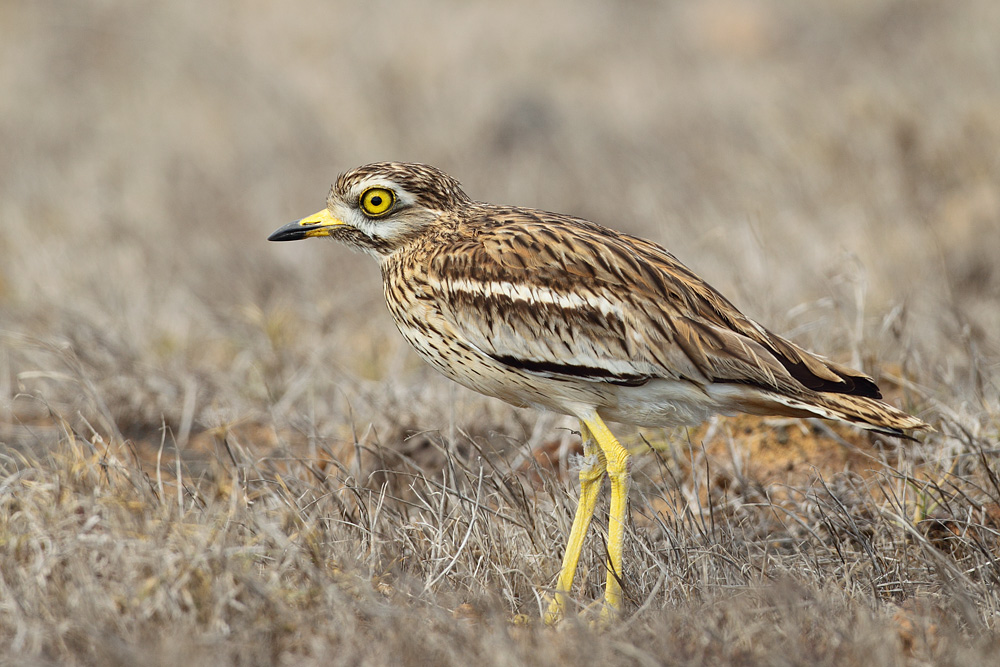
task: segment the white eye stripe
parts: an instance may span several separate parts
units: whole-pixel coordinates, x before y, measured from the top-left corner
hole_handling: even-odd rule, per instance
[[[411,206],[415,201],[414,197],[399,184],[390,179],[382,178],[371,178],[354,185],[347,194],[347,202],[357,202],[359,208],[362,203],[362,199],[368,191],[375,189],[386,190],[392,194],[397,209],[406,206]]]

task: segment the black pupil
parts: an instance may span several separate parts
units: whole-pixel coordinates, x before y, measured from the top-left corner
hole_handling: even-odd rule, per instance
[[[373,195],[370,199],[370,203],[373,207],[377,207],[381,206],[382,202],[382,197],[378,195]]]

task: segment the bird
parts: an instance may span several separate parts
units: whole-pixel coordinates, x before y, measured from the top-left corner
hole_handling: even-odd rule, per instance
[[[583,445],[579,499],[556,584],[543,619],[554,624],[566,614],[577,565],[605,476],[609,479],[610,497],[607,530],[607,575],[601,617],[613,617],[622,610],[623,545],[630,480],[630,454],[617,440],[606,421],[649,427],[696,425],[715,415],[744,413],[835,420],[885,435],[911,439],[908,430],[933,430],[927,423],[883,401],[878,385],[867,375],[810,352],[757,324],[659,244],[576,217],[523,207],[496,205],[472,200],[455,179],[435,167],[420,163],[379,162],[344,171],[332,186],[324,210],[280,227],[268,237],[271,242],[327,237],[375,257],[380,267],[385,301],[400,333],[429,365],[463,386],[518,406],[552,411],[577,418]]]

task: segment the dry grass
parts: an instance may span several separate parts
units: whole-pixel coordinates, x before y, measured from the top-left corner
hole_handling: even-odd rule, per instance
[[[715,0],[705,3],[388,3],[6,3],[0,9],[0,360],[0,639],[2,664],[553,664],[982,664],[999,650],[1000,473],[1000,177],[1000,11],[995,3],[870,2],[844,3]],[[624,619],[601,633],[589,631],[587,610],[553,630],[537,620],[573,515],[572,454],[579,443],[563,418],[517,410],[454,387],[420,364],[391,328],[371,261],[323,243],[268,245],[264,237],[283,222],[318,209],[336,172],[378,158],[433,162],[461,178],[473,197],[576,213],[662,242],[749,313],[802,344],[875,373],[893,401],[933,422],[939,431],[911,445],[797,420],[721,419],[689,432],[618,429],[636,452]],[[600,596],[603,573],[600,524],[588,543],[576,593],[583,605]]]

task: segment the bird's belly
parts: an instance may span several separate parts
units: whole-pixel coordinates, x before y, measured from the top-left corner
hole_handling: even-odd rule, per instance
[[[404,333],[407,339],[422,358],[430,365],[450,379],[481,394],[497,398],[518,407],[529,407],[578,416],[582,408],[595,407],[606,402],[609,397],[600,384],[568,382],[532,374],[505,366],[456,341],[450,341],[447,352],[442,354],[440,350],[421,337],[411,337]]]
[[[598,408],[600,414],[609,420],[649,427],[662,427],[700,424],[715,414],[732,414],[738,411],[729,401],[723,400],[706,390],[702,385],[684,380],[654,379],[640,386],[615,386],[613,401]]]
[[[531,373],[506,366],[463,341],[451,331],[429,331],[428,325],[438,324],[447,329],[446,325],[435,318],[414,319],[411,312],[404,312],[396,320],[397,328],[423,360],[450,379],[470,389],[520,407],[530,407],[579,416],[582,410],[597,407],[613,400],[614,385],[576,381],[567,381]]]
[[[552,378],[508,368],[453,339],[445,343],[443,338],[429,337],[400,321],[399,329],[421,357],[430,365],[447,377],[470,389],[520,407],[531,407],[577,416],[588,409],[595,409],[606,419],[640,426],[655,427],[698,424],[717,413],[733,413],[732,406],[715,399],[693,382],[655,379],[641,386],[624,386],[607,383]]]

